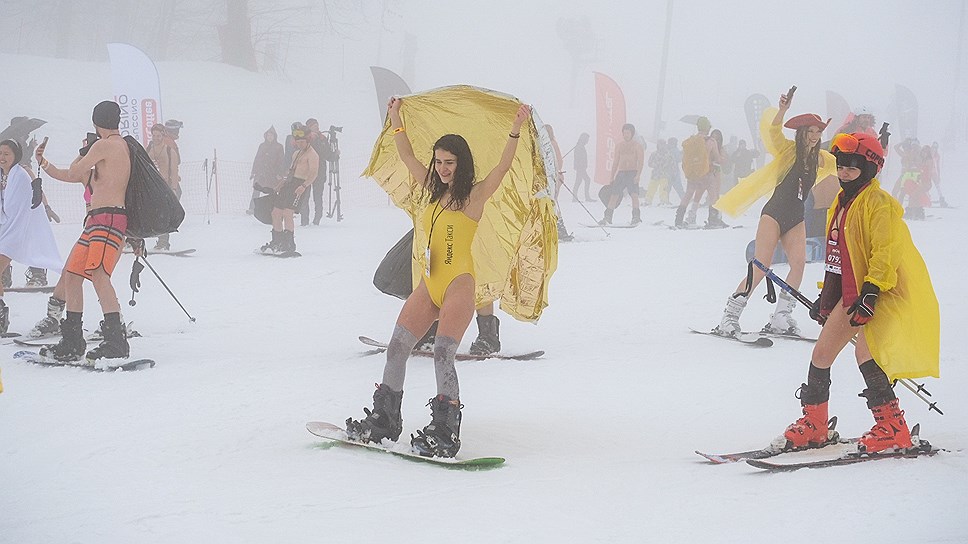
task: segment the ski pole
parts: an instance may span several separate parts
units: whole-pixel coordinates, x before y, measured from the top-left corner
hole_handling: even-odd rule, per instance
[[[598,225],[598,221],[592,213],[588,209],[580,199],[577,200],[580,205],[592,219]],[[573,191],[568,187],[566,183],[562,183],[562,185],[573,197],[577,199],[577,197]],[[611,236],[607,229],[603,226],[599,224],[599,227],[605,232],[606,236]]]
[[[192,317],[181,303],[167,285],[162,279],[153,267],[144,256],[137,257],[144,261],[144,262],[170,295],[189,318],[192,323],[196,322],[196,318]]]
[[[915,389],[911,384],[907,383],[912,380],[903,379],[898,381],[916,396],[927,404],[929,408],[929,411],[933,410],[938,412],[940,415],[944,415],[942,411],[936,406],[938,402],[932,402],[924,396],[922,396],[921,391],[924,391],[924,393],[930,395],[926,390],[924,390],[922,385],[919,385],[912,381],[919,388]]]
[[[798,301],[809,309],[812,309],[813,303],[807,297],[780,278],[770,269],[757,259],[754,258],[751,263],[764,272],[767,278],[772,281],[783,290],[790,294]],[[903,378],[896,381],[903,385],[929,406],[929,411],[934,410],[943,415],[942,411],[936,407],[937,402],[931,402],[925,397],[921,395],[921,391],[930,397],[932,395],[924,388],[923,384],[918,384],[912,380]],[[855,339],[851,338],[850,342],[856,345]]]

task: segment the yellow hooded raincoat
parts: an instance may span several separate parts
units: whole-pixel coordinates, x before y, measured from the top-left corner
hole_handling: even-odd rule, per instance
[[[738,184],[717,200],[713,207],[735,217],[741,215],[760,198],[772,192],[783,179],[792,167],[796,159],[796,151],[795,142],[785,137],[782,132],[782,125],[774,125],[773,121],[779,109],[770,107],[763,112],[760,122],[760,133],[766,149],[775,159],[746,177],[741,179]],[[820,182],[827,177],[836,175],[836,159],[829,153],[821,149],[816,182]]]
[[[889,194],[881,189],[878,181],[874,178],[869,186],[861,191],[848,209],[843,233],[857,287],[868,281],[880,288],[873,318],[864,326],[864,331],[874,359],[892,381],[904,378],[939,377],[940,326],[939,305],[924,261],[915,246],[907,226],[902,218],[903,210],[900,204]],[[828,235],[839,197],[828,210]]]

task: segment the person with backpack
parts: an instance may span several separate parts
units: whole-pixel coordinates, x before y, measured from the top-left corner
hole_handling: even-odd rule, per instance
[[[696,121],[697,133],[682,142],[682,169],[687,181],[685,193],[676,212],[675,227],[683,228],[696,223],[696,214],[702,194],[707,191],[714,181],[713,177],[714,169],[721,159],[719,152],[719,147],[714,140],[710,137],[711,123],[708,118],[701,116]]]
[[[96,133],[91,135],[69,168],[61,169],[50,163],[44,156],[48,138],[35,149],[35,156],[42,169],[51,177],[61,181],[87,184],[91,192],[91,209],[87,215],[83,232],[71,252],[64,268],[64,276],[67,317],[61,323],[61,340],[54,346],[42,348],[40,354],[62,362],[91,366],[99,359],[128,358],[129,348],[120,314],[120,306],[116,292],[111,282],[111,275],[120,257],[128,224],[128,212],[126,208],[126,194],[132,170],[132,162],[128,143],[119,132],[121,109],[115,101],[103,101],[94,108],[92,118]],[[86,278],[93,283],[104,315],[103,327],[104,341],[85,355],[87,345],[82,333],[83,283]]]
[[[784,449],[804,449],[826,443],[828,436],[828,405],[831,381],[831,368],[840,352],[853,340],[856,345],[853,350],[866,387],[861,394],[875,420],[873,427],[857,440],[857,452],[874,455],[881,452],[902,451],[916,447],[892,386],[897,380],[939,376],[940,315],[938,302],[925,262],[914,244],[900,205],[881,185],[875,177],[884,164],[884,148],[875,136],[861,132],[835,135],[831,146],[841,190],[828,211],[824,281],[821,293],[810,311],[811,317],[823,325],[819,338],[814,346],[806,380],[797,391],[803,416],[786,428],[774,443]]]
[[[778,108],[768,108],[763,114],[760,126],[762,141],[774,160],[739,181],[737,185],[715,202],[714,207],[734,217],[740,215],[759,199],[772,191],[773,195],[762,209],[757,228],[754,253],[757,260],[769,268],[778,244],[782,246],[790,267],[785,282],[797,289],[802,281],[806,258],[806,233],[804,221],[805,202],[813,187],[829,175],[835,175],[835,158],[820,146],[822,133],[827,124],[818,115],[810,113],[793,117],[784,124],[783,119],[791,104],[791,96],[781,95]],[[721,322],[712,332],[726,336],[737,336],[741,331],[739,320],[752,292],[764,277],[764,273],[754,266],[751,278],[744,276],[727,300]],[[777,306],[769,321],[762,330],[769,333],[799,335],[800,329],[792,314],[797,301],[788,293],[784,291],[779,294]],[[782,134],[782,127],[796,130],[795,139],[791,141]]]

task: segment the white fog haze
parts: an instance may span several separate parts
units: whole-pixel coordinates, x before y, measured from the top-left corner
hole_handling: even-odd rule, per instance
[[[43,121],[28,137],[48,142],[45,158],[65,170],[77,156],[97,102],[117,98],[108,44],[129,44],[149,58],[158,74],[159,122],[180,120],[181,202],[187,217],[171,238],[172,250],[195,250],[186,257],[150,254],[135,304],[129,279],[135,257],[124,253],[113,276],[123,316],[143,337],[130,339],[131,357],[156,360],[151,370],[107,373],[34,365],[13,356],[26,347],[0,339],[0,543],[351,542],[673,543],[968,542],[968,364],[964,234],[968,226],[968,0],[871,0],[810,2],[665,0],[30,0],[0,0],[0,130],[21,116]],[[892,133],[880,184],[890,193],[906,171],[894,146],[914,137],[922,147],[938,143],[941,182],[930,189],[924,220],[905,219],[930,274],[941,312],[941,379],[920,378],[944,416],[902,387],[894,388],[908,419],[942,454],[810,470],[763,472],[742,462],[715,466],[693,452],[739,452],[766,446],[801,414],[796,389],[805,379],[815,343],[780,339],[763,349],[698,334],[719,324],[727,297],[744,274],[766,196],[721,229],[675,229],[677,197],[642,204],[642,224],[632,229],[627,200],[615,210],[615,229],[598,227],[606,208],[595,195],[608,180],[596,178],[598,129],[596,72],[615,80],[648,160],[660,139],[696,134],[695,116],[706,116],[725,138],[756,146],[761,138],[746,103],[755,94],[776,106],[780,95],[797,86],[787,118],[806,113],[833,118],[822,139],[827,143],[850,114],[869,112]],[[505,464],[486,470],[453,469],[333,443],[306,433],[305,422],[364,418],[387,357],[358,342],[360,335],[388,341],[402,303],[373,287],[375,268],[413,223],[374,180],[363,176],[387,117],[370,67],[396,73],[414,94],[462,84],[506,93],[531,106],[558,137],[565,183],[554,207],[572,239],[562,237],[542,319],[528,324],[498,310],[502,355],[544,351],[538,359],[458,361],[463,409],[460,457],[502,456]],[[301,257],[280,259],[258,253],[271,234],[253,215],[253,159],[271,126],[281,142],[310,117],[338,138],[338,174],[324,191],[322,221],[293,230]],[[829,408],[844,439],[862,435],[874,421],[859,392],[865,387],[849,345],[833,365]],[[44,194],[59,220],[50,224],[63,260],[83,229],[82,187],[42,175]],[[401,442],[428,423],[435,380],[433,359],[413,355],[407,367]],[[10,311],[10,332],[25,334],[45,315],[49,293],[0,292]],[[587,132],[591,197],[574,196],[574,146]],[[742,318],[743,331],[759,331],[773,311],[760,284]],[[808,261],[800,290],[813,301],[825,276],[822,258]],[[102,315],[97,296],[85,282],[84,330],[94,331]],[[794,311],[804,336],[815,340],[821,329],[800,305]],[[466,354],[479,329],[473,319],[457,351]],[[26,265],[13,262],[12,286],[24,287]],[[822,450],[788,454],[816,460]],[[494,165],[477,164],[479,180]],[[830,102],[839,94],[849,112]]]

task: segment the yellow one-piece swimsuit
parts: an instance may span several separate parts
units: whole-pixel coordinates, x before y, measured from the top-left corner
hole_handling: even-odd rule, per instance
[[[474,262],[470,251],[479,223],[469,218],[465,213],[440,207],[439,202],[434,206],[428,206],[422,217],[423,228],[429,235],[429,271],[425,268],[423,276],[432,301],[438,308],[442,305],[445,292],[454,279],[463,274],[474,275]]]

